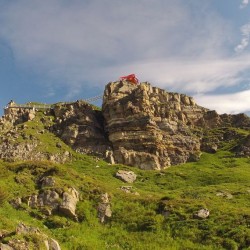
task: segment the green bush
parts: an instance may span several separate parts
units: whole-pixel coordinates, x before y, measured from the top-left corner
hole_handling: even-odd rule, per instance
[[[237,244],[234,240],[230,239],[225,239],[223,243],[223,247],[224,247],[228,250],[237,250],[239,249]]]
[[[70,222],[67,218],[59,216],[51,216],[53,217],[49,217],[44,223],[47,227],[51,229],[60,228],[64,228],[70,226]]]

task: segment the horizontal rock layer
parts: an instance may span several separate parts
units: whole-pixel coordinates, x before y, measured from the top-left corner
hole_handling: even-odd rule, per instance
[[[169,92],[152,86],[146,82],[135,85],[127,81],[120,81],[107,84],[104,91],[102,111],[83,101],[79,101],[68,103],[58,103],[43,111],[38,114],[35,108],[5,108],[5,114],[0,120],[0,158],[6,160],[19,160],[23,159],[48,160],[59,162],[64,162],[72,158],[66,147],[69,146],[77,152],[95,155],[105,158],[111,163],[120,163],[145,169],[162,169],[172,165],[198,160],[200,155],[200,151],[214,153],[223,145],[222,141],[235,140],[240,144],[233,149],[238,156],[250,156],[249,138],[244,139],[248,134],[240,134],[231,128],[242,128],[249,131],[250,125],[250,118],[244,114],[232,115],[219,115],[216,111],[212,111],[197,105],[192,97],[182,94]],[[41,143],[42,134],[45,142],[51,136],[50,144],[51,150],[46,150],[47,146]],[[211,130],[221,129],[218,133]],[[57,135],[56,139],[51,137]]]
[[[106,87],[104,94],[103,105],[103,113],[106,123],[106,130],[109,135],[109,139],[113,145],[115,161],[123,164],[137,166],[142,169],[161,169],[171,165],[183,163],[199,155],[200,143],[199,138],[191,132],[190,127],[195,125],[203,116],[207,109],[198,106],[191,97],[175,93],[169,93],[161,89],[152,87],[149,83],[142,83],[138,85],[133,85],[125,81],[109,83]]]

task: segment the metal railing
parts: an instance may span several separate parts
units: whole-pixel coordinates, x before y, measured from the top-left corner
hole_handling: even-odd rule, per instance
[[[11,103],[5,107],[5,109],[12,108],[16,108],[31,109],[40,110],[53,109],[55,105],[45,104],[31,104],[33,103],[21,104]],[[92,103],[97,101],[103,98],[103,95],[100,95],[85,99],[82,100],[88,103]],[[71,102],[63,102],[60,104],[69,104],[73,102]]]

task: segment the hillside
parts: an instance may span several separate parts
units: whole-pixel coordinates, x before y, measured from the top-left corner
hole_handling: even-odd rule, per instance
[[[135,86],[126,82],[108,83],[105,90],[102,110],[82,101],[70,103],[58,103],[47,109],[19,108],[8,108],[0,123],[0,159],[1,176],[0,195],[0,227],[1,249],[150,249],[248,249],[250,245],[250,162],[248,157],[250,153],[249,117],[242,115],[221,115],[197,105],[192,98],[176,93],[171,93],[152,87],[147,83]]]

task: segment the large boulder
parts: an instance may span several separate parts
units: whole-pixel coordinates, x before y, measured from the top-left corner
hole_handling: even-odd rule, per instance
[[[136,179],[137,175],[136,177],[136,174],[132,171],[119,170],[116,174],[116,177],[125,182],[129,183],[133,183]]]
[[[77,217],[75,212],[76,208],[76,205],[79,200],[79,195],[78,191],[74,188],[69,188],[68,191],[63,193],[63,197],[61,205],[59,207],[59,211],[67,216],[77,219]]]

